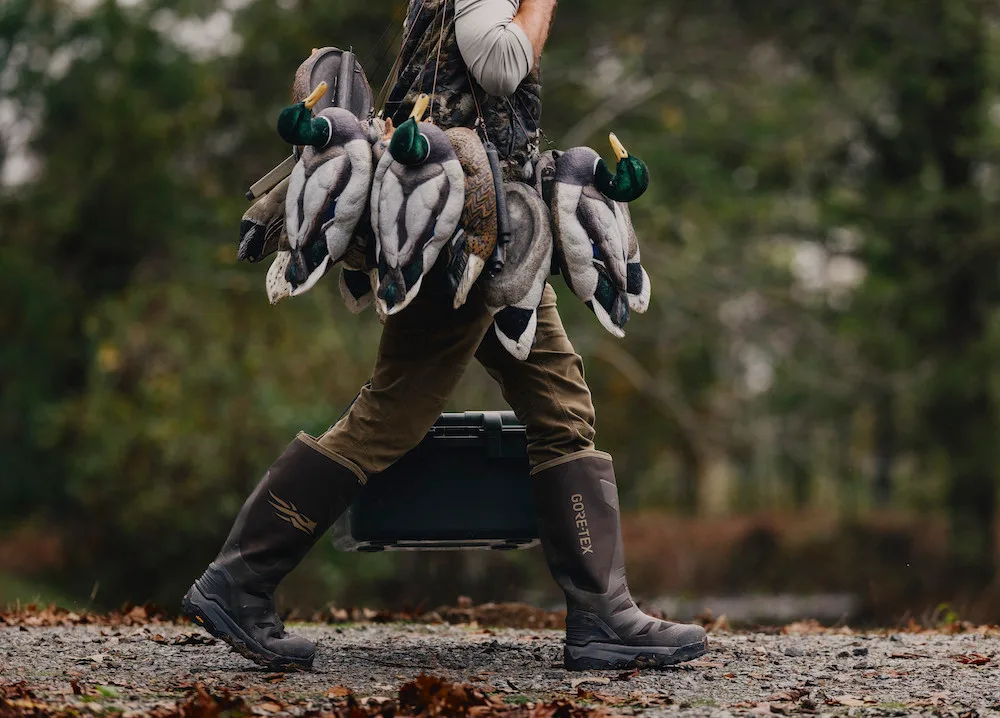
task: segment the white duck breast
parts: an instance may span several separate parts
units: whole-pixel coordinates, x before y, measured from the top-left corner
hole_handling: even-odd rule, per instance
[[[327,108],[318,114],[330,124],[331,139],[325,148],[306,147],[290,178],[285,208],[285,222],[291,253],[288,278],[293,287],[292,295],[296,296],[309,290],[347,250],[356,226],[366,207],[372,174],[371,146],[356,117],[347,110],[340,108]]]
[[[602,325],[615,336],[623,337],[631,306],[642,312],[648,303],[648,279],[638,262],[638,247],[626,206],[605,197],[593,184],[594,170],[599,155],[591,148],[577,147],[564,152],[556,158],[551,204],[553,215],[554,240],[567,283],[575,294],[593,311]],[[630,288],[636,292],[634,300],[629,294]]]
[[[522,361],[528,357],[534,343],[537,321],[537,311],[552,264],[553,243],[548,208],[534,189],[520,182],[511,182],[504,185],[512,232],[511,240],[506,246],[506,258],[502,270],[494,277],[483,274],[480,280],[486,305],[494,318],[494,330],[502,346],[516,358]]]
[[[395,314],[407,306],[418,293],[424,276],[435,263],[442,249],[457,229],[464,202],[464,173],[449,140],[440,128],[428,123],[420,123],[420,131],[427,138],[430,150],[427,159],[419,166],[409,167],[395,161],[389,151],[383,154],[376,169],[371,198],[371,219],[376,238],[379,286],[377,296],[378,307],[387,315]]]

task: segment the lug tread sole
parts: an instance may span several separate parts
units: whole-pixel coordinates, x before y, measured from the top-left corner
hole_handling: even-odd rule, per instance
[[[564,646],[564,659],[565,669],[573,671],[598,670],[624,670],[636,668],[663,668],[693,660],[707,653],[708,643],[707,638],[699,642],[675,648],[669,653],[655,646],[630,646],[623,644],[590,643],[585,646]]]
[[[284,657],[267,650],[252,640],[226,613],[222,607],[202,594],[196,587],[192,587],[185,596],[183,602],[183,613],[194,623],[230,646],[233,651],[270,671],[281,672],[304,671],[312,669],[313,657],[303,660]],[[252,648],[250,644],[256,644],[256,649]]]

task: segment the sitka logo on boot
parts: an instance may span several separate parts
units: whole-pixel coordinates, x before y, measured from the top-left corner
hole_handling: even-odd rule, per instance
[[[583,502],[583,498],[581,494],[574,494],[571,498],[572,509],[575,515],[575,525],[577,532],[577,536],[582,555],[593,554],[593,547],[590,535],[585,506]]]
[[[273,493],[269,491],[271,499],[268,503],[276,509],[275,515],[279,518],[290,523],[296,528],[310,535],[314,534],[317,524],[316,522],[310,520],[301,514],[293,503],[282,500]]]

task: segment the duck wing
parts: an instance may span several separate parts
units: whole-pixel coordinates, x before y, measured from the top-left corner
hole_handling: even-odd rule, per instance
[[[647,310],[651,294],[651,286],[649,277],[640,262],[640,253],[639,246],[627,203],[616,203],[616,210],[619,214],[619,221],[627,238],[626,275],[626,291],[630,309],[638,313],[643,313]]]
[[[395,161],[389,151],[383,154],[376,169],[371,196],[371,220],[376,239],[379,288],[376,296],[380,309],[387,315],[395,314],[407,306],[418,293],[424,276],[435,263],[442,249],[455,232],[462,212],[464,197],[464,174],[450,142],[442,130],[428,123],[421,123],[421,132],[427,137],[430,148],[427,160],[421,165],[410,167]]]
[[[243,215],[240,226],[240,241],[237,255],[239,261],[259,262],[277,250],[280,236],[284,230],[284,222],[285,202],[289,185],[289,177],[285,179],[251,205]]]
[[[486,305],[494,318],[494,330],[502,346],[518,360],[527,359],[534,342],[537,320],[537,311],[552,264],[553,242],[549,210],[539,195],[531,186],[518,182],[507,182],[504,186],[512,232],[510,241],[506,246],[505,264],[497,275],[480,280]]]

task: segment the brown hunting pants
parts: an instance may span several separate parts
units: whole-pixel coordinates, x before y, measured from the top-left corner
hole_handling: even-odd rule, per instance
[[[518,419],[526,425],[529,459],[533,469],[576,452],[593,449],[595,415],[580,356],[576,354],[566,334],[556,307],[556,293],[546,284],[539,311],[535,345],[526,361],[515,360],[500,344],[491,326],[492,318],[479,291],[475,287],[462,307],[455,311],[439,263],[425,278],[419,294],[407,308],[388,318],[383,329],[373,376],[345,415],[318,440],[322,447],[354,463],[367,475],[384,470],[421,441],[445,407],[452,391],[474,356],[497,382]]]

